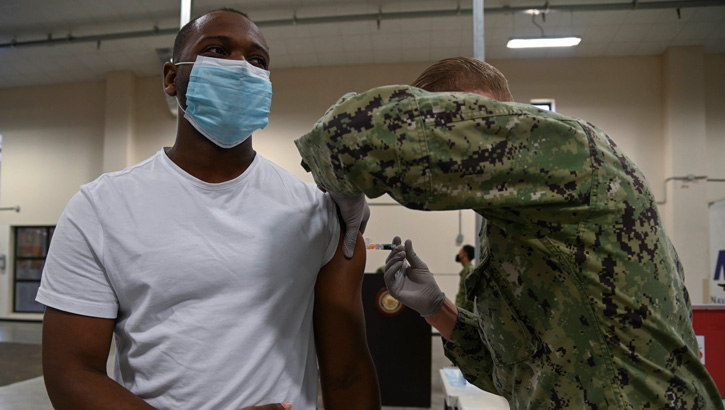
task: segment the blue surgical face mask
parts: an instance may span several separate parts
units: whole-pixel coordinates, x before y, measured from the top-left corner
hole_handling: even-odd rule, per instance
[[[202,134],[221,148],[231,148],[243,142],[256,130],[266,128],[271,105],[272,87],[269,78],[269,71],[254,66],[243,60],[231,60],[198,56],[195,62],[180,62],[175,65],[193,64],[186,93],[186,110],[180,107],[186,119]]]

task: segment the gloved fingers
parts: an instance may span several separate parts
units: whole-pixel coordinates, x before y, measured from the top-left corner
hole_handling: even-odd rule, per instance
[[[398,261],[386,265],[384,276],[384,281],[385,279],[386,283],[390,280],[393,279],[396,274],[401,271],[404,265],[404,261]]]
[[[366,201],[365,203],[362,218],[362,220],[359,227],[359,231],[364,234],[369,219],[371,214],[370,208]]]
[[[416,255],[413,248],[412,240],[408,239],[405,241],[405,245],[406,253],[412,257]]]
[[[400,294],[399,290],[403,287],[400,284],[403,278],[402,269],[403,271],[404,263],[405,262],[401,261],[391,265],[385,270],[384,277],[384,281],[388,290],[393,297],[399,298]]]
[[[391,264],[396,262],[405,260],[405,256],[406,254],[403,247],[398,247],[394,249],[393,249],[386,259],[385,264],[387,268],[387,264]]]
[[[389,260],[393,259],[394,258],[398,258],[401,260],[405,259],[405,248],[401,246],[397,246],[390,251],[387,258],[385,258],[385,263],[387,264]]]
[[[405,242],[406,259],[407,258],[413,268],[423,268],[427,269],[427,265],[422,261],[414,251],[412,242],[409,238]]]
[[[386,271],[387,269],[387,265],[392,261],[396,261],[400,260],[401,261],[405,259],[405,247],[400,246],[401,238],[397,236],[393,238],[392,243],[397,246],[392,250],[386,258]]]
[[[330,192],[330,196],[336,204],[342,218],[345,224],[345,232],[343,244],[343,254],[348,259],[352,258],[357,238],[357,232],[362,229],[363,232],[365,228],[363,222],[366,226],[370,213],[369,207],[363,194],[353,195],[343,195]]]
[[[343,254],[347,259],[351,259],[353,255],[357,238],[358,237],[357,233],[358,231],[357,226],[350,224],[346,226],[345,234],[343,240]]]

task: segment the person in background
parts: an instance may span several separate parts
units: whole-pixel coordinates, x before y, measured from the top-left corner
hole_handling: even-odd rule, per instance
[[[455,258],[455,261],[461,264],[463,268],[459,273],[459,288],[457,293],[455,302],[456,306],[460,307],[471,312],[475,311],[473,301],[467,299],[467,295],[465,289],[465,280],[473,270],[474,266],[473,262],[475,255],[474,247],[468,244],[461,248]]]
[[[380,409],[376,372],[367,347],[361,293],[365,251],[361,240],[349,259],[342,254],[343,236],[334,201],[311,183],[305,183],[253,151],[251,134],[267,125],[272,91],[269,79],[270,54],[263,35],[247,15],[229,8],[206,13],[185,25],[176,36],[173,61],[163,65],[163,91],[179,101],[176,142],[145,161],[121,171],[105,174],[81,188],[64,210],[54,234],[36,301],[47,305],[43,323],[43,371],[49,397],[56,409],[192,409],[199,410],[280,409],[313,410],[317,408],[318,370],[326,409]],[[106,362],[114,335],[117,349],[113,378],[106,375]]]
[[[306,135],[295,141],[305,164],[321,187],[336,194],[378,196],[387,193],[406,207],[423,210],[472,209],[483,217],[479,264],[466,280],[466,291],[475,304],[476,314],[459,308],[443,294],[410,240],[393,239],[397,245],[386,261],[385,282],[392,295],[417,312],[441,332],[447,357],[460,368],[468,381],[487,391],[505,396],[513,409],[724,409],[718,390],[701,361],[692,325],[690,299],[684,284],[684,271],[661,220],[655,200],[641,171],[603,130],[587,122],[513,101],[505,77],[491,65],[471,58],[451,58],[434,63],[410,86],[384,86],[359,94],[347,94],[334,104]]]

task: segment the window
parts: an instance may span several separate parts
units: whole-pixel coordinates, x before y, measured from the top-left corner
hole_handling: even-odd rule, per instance
[[[556,111],[555,106],[555,101],[552,99],[533,99],[530,101],[532,105],[538,108],[543,109],[550,111]]]
[[[14,295],[14,312],[31,313],[44,312],[44,305],[36,302],[35,297],[39,287],[46,256],[54,230],[54,226],[32,226],[30,227],[15,227]]]

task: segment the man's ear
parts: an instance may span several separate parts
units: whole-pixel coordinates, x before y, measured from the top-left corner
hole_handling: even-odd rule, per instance
[[[175,84],[177,71],[177,66],[170,62],[166,62],[163,67],[163,79],[164,83],[163,86],[164,92],[168,95],[172,97],[176,96],[177,93]]]

